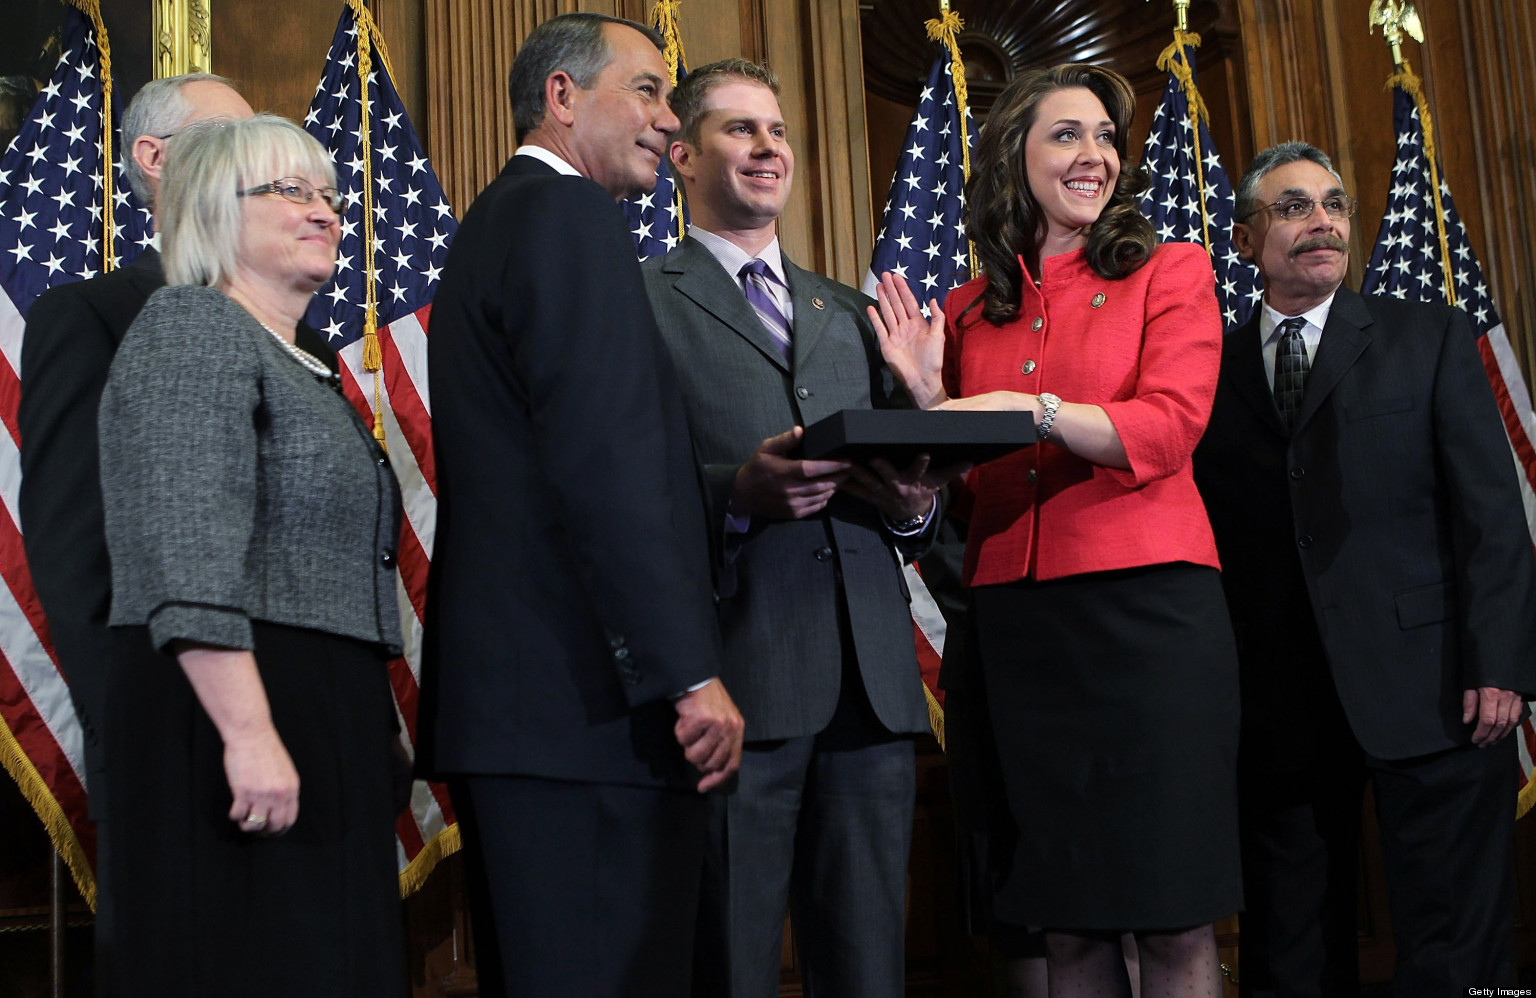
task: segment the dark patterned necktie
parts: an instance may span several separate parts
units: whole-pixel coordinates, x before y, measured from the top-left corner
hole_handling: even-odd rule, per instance
[[[789,322],[778,306],[768,282],[779,282],[765,262],[755,258],[743,266],[739,273],[746,297],[773,340],[782,357],[787,361],[791,352],[791,336]]]
[[[1310,366],[1302,331],[1306,321],[1302,318],[1288,318],[1280,324],[1282,332],[1276,348],[1273,387],[1274,399],[1283,424],[1288,432],[1294,428],[1295,420],[1301,404]]]

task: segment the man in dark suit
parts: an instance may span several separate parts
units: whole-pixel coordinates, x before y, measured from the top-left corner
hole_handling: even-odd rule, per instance
[[[864,312],[866,296],[794,266],[780,253],[776,225],[790,192],[794,163],[771,71],[736,58],[696,69],[671,96],[681,124],[669,152],[686,193],[693,227],[676,250],[645,265],[646,288],[682,382],[683,399],[713,498],[709,526],[720,552],[719,617],[725,644],[725,675],[746,719],[748,735],[736,794],[721,802],[711,886],[728,935],[728,961],[702,964],[696,994],[748,998],[777,994],[784,911],[792,906],[806,994],[850,998],[904,994],[904,885],[914,801],[914,735],[929,725],[897,550],[910,559],[931,544],[942,477],[926,471],[926,458],[899,473],[886,464],[877,473],[838,461],[799,460],[793,455],[801,427],[840,410],[893,404],[894,386]]]
[[[1242,924],[1242,979],[1245,995],[1358,995],[1355,906],[1361,794],[1368,776],[1374,783],[1397,952],[1396,991],[1405,996],[1463,993],[1467,987],[1514,983],[1512,833],[1516,756],[1512,732],[1536,683],[1536,568],[1503,428],[1468,322],[1455,308],[1358,295],[1343,287],[1353,204],[1324,154],[1301,142],[1261,152],[1239,186],[1234,244],[1264,275],[1265,306],[1252,322],[1227,336],[1214,412],[1194,465],[1217,539],[1242,668],[1241,826],[1247,907]]]
[[[455,801],[464,831],[482,993],[493,995],[675,995],[687,992],[709,802],[701,793],[724,784],[738,765],[742,722],[721,681],[699,479],[675,382],[647,305],[634,248],[615,200],[649,189],[676,120],[665,103],[669,87],[659,36],[640,25],[599,15],[575,14],[551,18],[529,35],[511,69],[510,90],[520,148],[467,213],[454,242],[434,305],[429,346],[439,510],[426,622],[421,745],[427,770],[455,777]]]
[[[117,656],[120,643],[107,626],[111,581],[104,536],[97,453],[97,409],[110,364],[119,343],[151,293],[165,283],[158,252],[148,247],[130,265],[84,281],[59,286],[39,296],[28,311],[23,342],[19,418],[23,478],[19,498],[26,556],[83,731],[92,816],[103,818],[101,785],[105,772],[99,733],[107,663]],[[226,80],[205,73],[154,80],[139,91],[124,114],[121,131],[128,156],[125,171],[136,196],[153,211],[168,137],[192,122],[218,117],[247,118],[254,112]],[[135,652],[147,643],[137,636],[129,642]]]

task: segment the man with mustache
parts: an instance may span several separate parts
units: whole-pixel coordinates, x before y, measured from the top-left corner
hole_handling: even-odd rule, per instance
[[[1323,152],[1294,141],[1259,153],[1238,187],[1234,245],[1264,276],[1264,306],[1250,323],[1228,335],[1212,418],[1194,463],[1217,540],[1242,669],[1241,828],[1247,906],[1240,931],[1243,995],[1313,996],[1358,994],[1356,903],[1361,803],[1366,778],[1373,780],[1397,951],[1395,994],[1431,995],[1514,982],[1512,937],[1515,740],[1508,738],[1536,686],[1536,564],[1503,426],[1467,320],[1454,307],[1359,295],[1343,287],[1354,204]]]

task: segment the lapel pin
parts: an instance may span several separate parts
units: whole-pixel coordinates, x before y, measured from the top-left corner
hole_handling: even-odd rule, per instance
[[[1106,295],[1102,292],[1100,292],[1095,294],[1091,300],[1091,307],[1096,309],[1102,306],[1106,300]]]
[[[825,310],[825,303],[820,297],[811,299],[812,304],[817,310]]]

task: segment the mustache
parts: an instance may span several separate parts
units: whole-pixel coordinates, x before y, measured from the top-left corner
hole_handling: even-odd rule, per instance
[[[1321,249],[1331,249],[1342,253],[1347,252],[1347,245],[1338,235],[1328,234],[1323,234],[1298,243],[1290,249],[1289,256],[1293,258],[1305,252]]]

